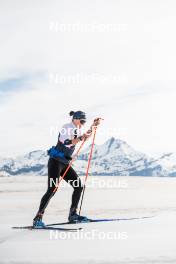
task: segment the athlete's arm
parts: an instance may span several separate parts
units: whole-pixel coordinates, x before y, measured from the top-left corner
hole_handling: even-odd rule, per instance
[[[101,118],[96,118],[93,122],[93,123],[88,131],[82,135],[81,139],[82,137],[82,141],[83,139],[86,140],[91,137],[93,129],[94,128],[96,128],[100,123]]]

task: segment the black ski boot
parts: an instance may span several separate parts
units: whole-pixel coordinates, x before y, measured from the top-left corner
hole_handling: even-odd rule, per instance
[[[72,223],[87,222],[89,222],[89,219],[88,218],[84,216],[78,215],[75,209],[70,209],[70,211],[68,219],[69,222]]]

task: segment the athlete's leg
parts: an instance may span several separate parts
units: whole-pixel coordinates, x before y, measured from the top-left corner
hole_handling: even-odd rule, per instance
[[[81,195],[81,193],[83,189],[83,185],[78,175],[72,167],[71,166],[67,173],[65,177],[64,178],[65,181],[67,182],[74,188],[72,196],[71,208],[70,208],[71,210],[76,212]]]
[[[50,200],[53,196],[55,193],[54,191],[56,186],[58,182],[59,177],[61,173],[61,172],[65,166],[64,164],[54,159],[50,158],[48,162],[48,187],[46,192],[43,196],[41,200],[38,212],[35,218],[34,219],[37,217],[41,219],[47,206]]]

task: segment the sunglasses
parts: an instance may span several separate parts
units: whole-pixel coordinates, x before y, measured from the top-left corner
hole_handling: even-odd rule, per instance
[[[86,120],[82,119],[81,118],[80,122],[82,125],[86,123]]]

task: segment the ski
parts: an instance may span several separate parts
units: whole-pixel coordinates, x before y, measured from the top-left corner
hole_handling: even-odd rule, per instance
[[[57,223],[51,224],[46,225],[49,226],[62,225],[66,225],[70,224],[68,225],[75,224],[84,224],[89,223],[102,222],[117,221],[119,221],[119,219],[88,219],[87,221],[83,221],[71,222],[68,221],[68,222]]]
[[[155,217],[153,216],[144,216],[146,217],[141,217],[125,218],[118,218],[102,219],[89,219],[86,221],[70,222],[66,222],[58,223],[48,224],[47,226],[63,225],[79,224],[93,223],[108,222],[124,221],[136,220],[148,218]]]
[[[35,230],[49,230],[58,231],[73,232],[78,231],[83,229],[81,228],[63,228],[51,227],[47,225],[46,227],[38,228],[36,228],[32,226],[26,226],[12,227],[14,229],[20,229]]]

